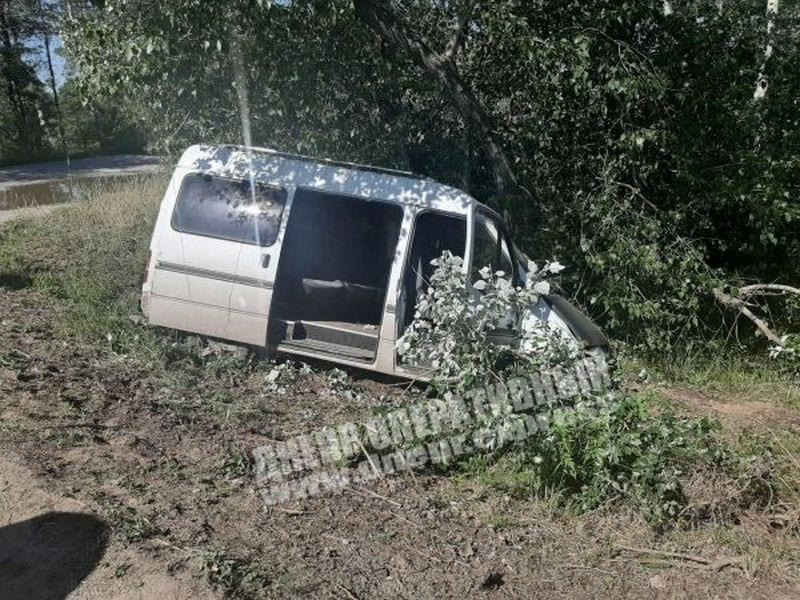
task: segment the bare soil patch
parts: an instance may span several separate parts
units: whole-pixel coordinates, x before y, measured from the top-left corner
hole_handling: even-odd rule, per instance
[[[498,496],[473,482],[426,472],[388,478],[373,484],[264,510],[254,491],[247,464],[248,451],[255,445],[303,432],[314,427],[356,419],[404,400],[404,387],[357,378],[340,387],[320,368],[280,390],[267,385],[263,371],[228,370],[208,364],[167,375],[140,358],[118,355],[109,348],[64,338],[52,329],[55,308],[30,288],[0,291],[0,448],[15,455],[5,495],[28,497],[31,489],[45,489],[52,505],[4,513],[4,522],[17,522],[45,509],[95,514],[109,529],[109,549],[84,584],[98,597],[174,597],[189,588],[193,597],[211,590],[234,597],[395,598],[509,598],[682,597],[791,598],[800,596],[798,573],[800,544],[790,527],[776,526],[764,515],[749,515],[737,525],[722,523],[691,531],[653,532],[638,516],[616,508],[576,517],[550,508],[546,501]],[[143,583],[159,593],[136,596]]]
[[[155,598],[174,599],[198,598],[209,599],[219,597],[197,573],[181,572],[168,573],[161,561],[157,549],[131,546],[110,540],[107,524],[84,504],[74,498],[55,494],[39,485],[41,481],[12,454],[0,460],[0,579],[3,598],[63,598],[67,596],[75,600],[89,600],[102,598],[133,599]]]
[[[760,426],[765,428],[771,426],[775,426],[793,431],[800,431],[800,415],[789,409],[766,400],[734,394],[717,393],[711,394],[685,387],[658,388],[667,398],[678,405],[685,407],[695,412],[723,419],[726,423],[744,427]]]

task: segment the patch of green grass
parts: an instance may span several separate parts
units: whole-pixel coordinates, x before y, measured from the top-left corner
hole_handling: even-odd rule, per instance
[[[272,577],[265,567],[258,559],[254,559],[235,556],[224,550],[215,550],[202,553],[201,558],[202,570],[205,572],[210,583],[222,589],[227,597],[246,599],[264,597],[272,582]]]
[[[48,441],[53,443],[58,448],[68,448],[80,446],[84,444],[87,438],[85,434],[77,430],[66,428],[58,428],[54,429],[47,429],[44,433],[44,438]]]
[[[168,536],[169,531],[158,526],[155,522],[154,517],[146,517],[138,512],[135,508],[125,504],[120,500],[102,492],[94,493],[94,498],[102,507],[102,513],[111,528],[111,533],[127,543],[139,542],[159,536]]]
[[[520,526],[520,522],[519,520],[508,515],[496,513],[493,512],[487,516],[484,520],[487,526],[494,531],[502,531],[515,528]]]
[[[25,249],[30,246],[36,233],[33,221],[17,219],[0,226],[0,273],[3,277],[2,282],[10,282],[16,278],[22,278],[26,270]]]
[[[800,381],[795,374],[784,369],[780,363],[763,356],[727,354],[718,358],[698,357],[690,360],[659,363],[647,362],[628,357],[620,360],[620,371],[625,378],[634,379],[644,371],[648,381],[670,385],[684,385],[703,392],[727,394],[732,394],[752,400],[771,402],[793,409],[800,409]]]
[[[685,512],[692,502],[684,485],[687,474],[705,472],[740,482],[743,501],[749,504],[760,502],[762,474],[750,481],[747,458],[733,451],[719,436],[720,425],[711,419],[679,416],[657,396],[638,396],[627,394],[615,399],[608,408],[597,411],[570,410],[554,415],[548,428],[497,456],[474,456],[460,465],[463,475],[484,487],[505,495],[542,498],[572,512],[581,513],[604,506],[624,502],[638,509],[645,519],[660,528],[684,518],[694,518],[695,514]]]
[[[226,451],[221,460],[220,469],[227,480],[233,480],[246,478],[252,475],[254,468],[254,462],[252,453],[243,448],[234,446]]]
[[[779,430],[773,430],[751,438],[750,443],[758,445],[761,449],[767,449],[774,458],[774,475],[776,494],[783,501],[793,500],[795,505],[800,506],[800,438],[795,431]]]
[[[13,221],[0,227],[0,280],[24,281],[43,296],[67,308],[53,325],[65,333],[111,346],[115,351],[140,353],[151,356],[159,353],[162,340],[154,332],[131,321],[130,316],[138,314],[138,299],[151,235],[165,183],[163,178],[132,178],[128,182],[98,183],[85,200],[38,218]]]
[[[660,364],[646,363],[629,358],[621,361],[622,374],[628,379],[635,379],[644,368],[648,383],[660,386],[676,386],[699,392],[722,401],[734,400],[738,402],[762,402],[780,407],[770,420],[757,417],[750,421],[745,418],[734,426],[725,428],[723,434],[732,454],[739,457],[763,457],[769,461],[769,485],[774,493],[771,503],[797,506],[800,501],[800,440],[794,430],[791,414],[781,413],[781,409],[800,410],[800,382],[794,374],[783,369],[781,364],[766,357],[727,354],[713,359],[705,358]],[[649,393],[660,394],[657,388]]]
[[[112,575],[116,578],[122,578],[126,576],[131,566],[130,563],[121,563],[116,566]]]
[[[4,421],[0,421],[0,433],[19,433],[22,429],[20,424],[16,422]]]

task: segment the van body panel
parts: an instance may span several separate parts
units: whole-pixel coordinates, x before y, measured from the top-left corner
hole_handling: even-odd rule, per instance
[[[163,200],[151,244],[151,265],[143,292],[147,297],[147,317],[152,324],[162,326],[250,345],[265,346],[267,337],[267,319],[279,248],[279,240],[267,247],[179,231],[174,222],[176,206],[184,178],[197,172],[178,166]]]
[[[202,305],[171,297],[151,294],[149,299],[150,305],[150,313],[149,320],[151,324],[226,340],[228,310],[216,306]]]
[[[152,324],[220,338],[226,338],[230,311],[229,303],[233,284],[231,277],[235,272],[236,254],[231,251],[231,242],[178,232],[171,225],[176,202],[186,170],[178,169],[173,177],[164,198],[156,225],[151,246],[151,256],[152,272],[150,276],[149,320]]]

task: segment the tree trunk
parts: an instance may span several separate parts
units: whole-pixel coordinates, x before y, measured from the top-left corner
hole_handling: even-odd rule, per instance
[[[437,53],[423,40],[413,34],[394,12],[389,0],[352,0],[357,15],[377,34],[437,78],[448,92],[453,105],[462,118],[472,127],[479,139],[493,176],[497,196],[522,196],[529,198],[530,194],[518,184],[500,140],[496,134],[490,117],[475,94],[465,83],[458,72],[455,57],[468,24],[468,12],[466,9],[444,53]]]
[[[761,100],[765,97],[769,83],[766,73],[766,68],[768,60],[772,56],[774,48],[774,33],[775,17],[777,16],[779,8],[779,0],[767,0],[767,6],[766,10],[767,18],[767,39],[764,57],[759,74],[754,95],[754,100]]]
[[[40,9],[43,15],[44,29],[43,34],[46,57],[49,75],[49,81],[53,97],[57,121],[57,125],[58,131],[68,168],[70,163],[70,154],[65,132],[63,116],[60,105],[59,97],[52,59],[49,30],[49,24],[44,16],[44,5],[42,0],[40,0]]]

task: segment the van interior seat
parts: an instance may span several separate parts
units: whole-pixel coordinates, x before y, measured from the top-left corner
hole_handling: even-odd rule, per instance
[[[385,292],[384,288],[338,280],[325,280],[310,278],[302,278],[302,286],[305,294],[310,300],[325,301],[337,300],[359,302],[373,302],[380,299]]]
[[[296,192],[288,223],[276,285],[272,316],[277,319],[330,321],[380,325],[391,266],[394,259],[403,211],[399,206],[311,190],[301,189]]]

